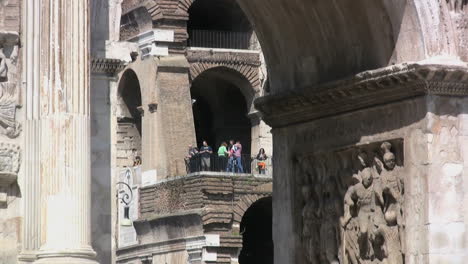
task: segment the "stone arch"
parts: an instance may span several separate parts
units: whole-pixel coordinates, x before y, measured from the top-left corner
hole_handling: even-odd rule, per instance
[[[256,202],[257,201],[263,198],[270,197],[272,193],[272,183],[268,183],[256,187],[253,191],[252,193],[248,193],[242,196],[239,200],[235,205],[233,211],[233,224],[236,225],[240,225],[243,216],[250,206]]]
[[[259,76],[259,65],[250,64],[239,62],[233,61],[229,62],[228,60],[221,62],[198,61],[190,64],[190,81],[192,82],[201,74],[209,70],[219,68],[225,68],[234,71],[244,77],[250,84],[255,94],[259,92],[261,82]]]
[[[117,96],[118,102],[116,106],[117,114],[117,129],[116,134],[118,147],[121,151],[118,158],[118,166],[132,166],[139,156],[141,161],[142,145],[142,116],[141,111],[142,101],[141,84],[136,73],[131,69],[126,69],[122,74],[119,80],[117,92]]]
[[[258,74],[259,69],[255,67],[244,64],[235,65],[227,63],[205,62],[197,62],[195,63],[191,63],[190,67],[189,76],[190,83],[193,83],[199,76],[216,71],[223,75],[223,79],[237,86],[244,97],[247,105],[247,111],[251,113],[254,109],[254,105],[253,103],[259,94],[261,89]]]
[[[300,89],[340,79],[362,72],[408,61],[418,61],[437,55],[456,55],[455,43],[449,39],[453,34],[453,27],[451,23],[439,23],[435,26],[434,21],[444,21],[444,14],[447,15],[446,1],[431,0],[422,2],[416,0],[394,1],[368,1],[364,0],[352,1],[314,1],[262,0],[258,1],[238,0],[239,4],[253,25],[265,54],[270,75],[271,93],[277,93],[287,90]]]
[[[246,211],[242,219],[240,226],[240,233],[242,236],[242,247],[239,253],[238,260],[239,264],[273,264],[274,252],[272,228],[273,230],[272,217],[272,196],[261,198],[252,204]]]
[[[190,7],[193,3],[196,0],[179,0],[177,9],[179,13],[184,14],[188,17],[188,11]]]

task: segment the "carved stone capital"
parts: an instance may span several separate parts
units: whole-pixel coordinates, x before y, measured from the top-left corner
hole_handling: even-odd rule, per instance
[[[255,103],[256,108],[263,113],[264,121],[272,127],[280,127],[308,121],[373,106],[397,101],[418,96],[431,95],[468,96],[468,67],[461,65],[449,65],[418,63],[408,64],[407,63],[364,72],[350,78],[314,87],[309,87],[285,93],[265,96],[257,99]]]
[[[91,62],[91,69],[92,73],[101,73],[105,74],[114,75],[125,68],[126,64],[125,62],[117,59],[97,58],[93,58]]]

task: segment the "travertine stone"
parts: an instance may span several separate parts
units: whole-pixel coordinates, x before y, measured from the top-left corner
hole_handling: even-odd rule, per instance
[[[35,217],[36,208],[26,210],[27,217],[40,227],[41,238],[39,252],[35,243],[24,247],[25,255],[30,250],[35,251],[38,260],[34,263],[94,263],[95,253],[91,247],[90,204],[90,107],[88,50],[89,32],[87,20],[88,14],[88,2],[79,0],[65,4],[57,1],[28,2],[28,8],[34,15],[24,17],[28,30],[26,52],[32,60],[26,74],[33,77],[28,78],[27,99],[28,134],[26,140],[36,139],[35,143],[29,142],[27,153],[31,151],[32,164],[28,166],[29,177],[38,172],[34,164],[40,163],[40,193],[32,193],[39,202],[28,205],[40,207],[40,218]],[[34,53],[41,53],[42,60],[34,60]],[[32,223],[28,221],[25,228],[30,228]],[[35,231],[30,230],[27,235],[34,235]],[[42,49],[34,50],[38,43]],[[40,149],[34,148],[40,143]]]

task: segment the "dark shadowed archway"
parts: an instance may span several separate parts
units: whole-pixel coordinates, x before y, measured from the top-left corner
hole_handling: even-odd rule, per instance
[[[123,73],[118,86],[118,99],[117,108],[118,112],[117,123],[117,132],[118,166],[132,166],[138,155],[141,159],[142,116],[141,110],[142,102],[140,83],[136,74],[133,70],[129,69]]]
[[[254,94],[250,83],[240,74],[233,70],[222,67],[217,67],[206,71],[197,76],[192,83],[191,90],[191,95],[193,102],[193,110],[197,142],[200,147],[204,139],[215,149],[224,141],[228,141],[231,139],[240,140],[243,146],[243,154],[250,154],[251,148],[251,123],[248,115]]]
[[[273,264],[273,250],[272,227],[272,197],[266,197],[258,200],[249,207],[242,218],[240,225],[240,230],[243,240],[243,245],[239,257],[239,264]]]
[[[122,107],[124,118],[134,123],[141,136],[141,116],[140,112],[138,108],[142,105],[141,91],[139,82],[138,78],[133,70],[128,70],[122,75],[118,90],[119,94],[125,104]]]

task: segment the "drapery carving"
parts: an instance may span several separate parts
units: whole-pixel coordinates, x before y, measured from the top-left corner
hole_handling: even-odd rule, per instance
[[[308,262],[312,264],[319,263],[372,264],[376,263],[397,264],[404,264],[404,215],[403,211],[404,195],[403,141],[399,139],[373,143],[327,152],[301,154],[297,156],[297,167],[296,171],[298,186],[301,191],[303,201],[302,214],[302,243]]]
[[[0,132],[11,138],[16,138],[19,134],[21,130],[21,126],[16,120],[16,111],[19,105],[17,82],[16,80],[17,72],[18,44],[19,37],[16,32],[8,32],[0,31],[0,126],[4,129]]]

